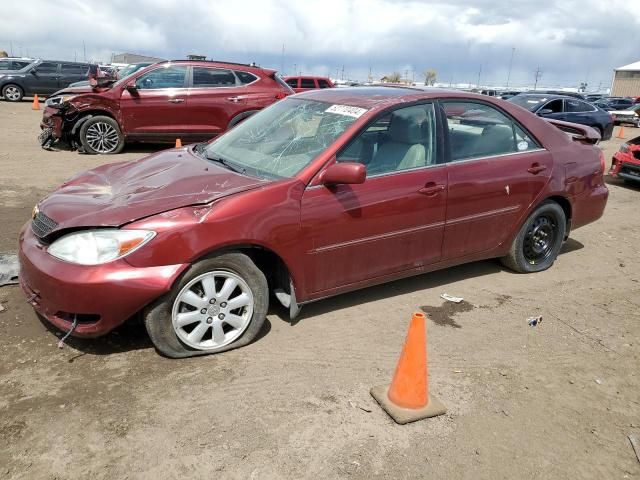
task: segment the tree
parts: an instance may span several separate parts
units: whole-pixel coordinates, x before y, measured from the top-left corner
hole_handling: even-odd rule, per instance
[[[425,78],[425,86],[432,86],[435,84],[437,76],[437,71],[433,69],[427,69],[429,70],[425,70],[424,74]]]
[[[4,58],[8,57],[8,55],[6,51],[2,50],[0,50],[0,58]]]
[[[384,77],[385,81],[391,83],[400,83],[401,79],[402,78],[400,73],[398,72],[393,72],[393,73]]]

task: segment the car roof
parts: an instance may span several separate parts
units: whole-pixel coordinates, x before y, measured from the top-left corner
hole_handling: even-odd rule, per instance
[[[153,64],[154,65],[160,65],[164,63],[179,64],[184,64],[192,66],[215,67],[224,67],[232,69],[238,69],[239,67],[243,70],[266,71],[270,71],[272,70],[255,65],[213,60],[198,60],[178,59],[176,60],[161,61]]]
[[[374,86],[372,87],[351,87],[327,89],[311,90],[291,96],[295,98],[314,100],[328,103],[349,105],[369,109],[377,107],[416,101],[424,99],[449,98],[476,99],[486,101],[488,97],[484,95],[437,88],[429,88],[389,86]]]

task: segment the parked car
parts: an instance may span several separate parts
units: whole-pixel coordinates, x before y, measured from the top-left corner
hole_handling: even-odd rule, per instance
[[[621,97],[607,97],[593,102],[593,104],[602,109],[606,111],[622,110],[627,108],[633,105],[634,103],[633,99],[629,98]]]
[[[597,220],[603,213],[609,193],[603,179],[604,155],[594,144],[600,136],[590,127],[554,120],[546,121],[513,104],[486,96],[439,90],[421,91],[412,88],[362,87],[355,89],[323,89],[302,93],[273,104],[210,143],[167,150],[133,161],[109,164],[77,175],[36,205],[32,220],[24,226],[19,236],[20,282],[33,307],[46,321],[79,337],[102,336],[139,312],[157,349],[168,357],[183,357],[223,351],[250,343],[262,328],[272,292],[294,319],[302,305],[344,292],[471,261],[498,257],[515,272],[538,272],[551,267],[570,231]],[[578,132],[572,139],[556,126]]]
[[[38,60],[19,70],[11,70],[0,73],[0,91],[5,100],[14,102],[21,101],[23,97],[37,94],[46,96],[73,82],[86,78],[90,64],[84,63],[43,60]]]
[[[330,79],[325,77],[299,76],[287,76],[283,78],[285,81],[296,93],[315,89],[332,88],[336,87]]]
[[[619,151],[614,154],[609,174],[615,178],[621,178],[628,182],[640,183],[640,136],[621,144]]]
[[[510,91],[503,91],[499,92],[499,95],[498,95],[501,99],[506,100],[512,97],[521,93],[523,92],[519,91],[512,90]]]
[[[154,63],[148,62],[141,63],[131,64],[114,73],[114,83],[118,80],[126,77]],[[67,86],[73,88],[80,87],[88,87],[87,92],[91,91],[90,84],[89,80],[82,80],[84,81],[75,82]],[[104,70],[102,66],[99,66],[100,70]]]
[[[527,93],[537,94],[554,95],[559,95],[573,97],[581,100],[585,100],[585,95],[581,93],[577,92],[566,91],[560,90],[536,90]]]
[[[121,151],[125,143],[131,141],[172,142],[178,137],[188,142],[206,140],[225,131],[263,108],[294,92],[277,76],[276,71],[243,64],[181,60],[157,63],[142,69],[114,83],[108,83],[86,92],[87,87],[69,88],[60,91],[47,100],[41,124],[40,143],[46,147],[61,139],[87,153],[96,154],[113,154]]]
[[[615,124],[630,124],[636,127],[640,128],[640,104],[635,104],[623,110],[614,110],[609,112],[614,118]]]
[[[594,102],[608,96],[605,94],[586,94],[585,96],[585,100],[589,102]]]
[[[589,126],[596,129],[600,133],[602,140],[607,140],[611,138],[613,130],[614,124],[613,118],[610,114],[596,106],[585,101],[570,97],[556,95],[538,94],[530,94],[528,93],[515,96],[507,100],[528,110],[533,113],[545,118],[570,122]]]

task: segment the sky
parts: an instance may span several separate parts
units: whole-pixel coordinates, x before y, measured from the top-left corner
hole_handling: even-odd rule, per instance
[[[395,72],[422,83],[425,69],[436,69],[438,83],[466,83],[497,86],[533,85],[537,70],[541,85],[576,87],[587,81],[589,90],[610,86],[613,68],[640,61],[640,0],[422,0],[304,0],[300,1],[268,0],[109,0],[101,2],[90,0],[22,0],[19,8],[25,15],[0,15],[0,49],[14,54],[61,60],[87,59],[108,62],[113,53],[131,52],[171,59],[184,58],[188,54],[200,54],[214,59],[241,62],[254,62],[287,74],[302,73],[360,80],[375,79]]]

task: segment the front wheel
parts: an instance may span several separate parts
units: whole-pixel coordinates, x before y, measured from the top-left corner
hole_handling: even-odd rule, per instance
[[[531,273],[545,270],[552,266],[562,246],[566,230],[566,217],[562,208],[556,202],[548,201],[540,205],[528,218],[513,241],[509,254],[501,259],[502,264],[519,273]]]
[[[2,95],[6,101],[17,102],[21,101],[24,95],[24,91],[17,85],[10,84],[3,87],[2,91]]]
[[[124,136],[120,130],[118,123],[112,118],[105,116],[95,116],[84,122],[80,129],[79,137],[85,152],[91,154],[117,154],[124,148]]]
[[[171,291],[148,309],[144,321],[148,334],[158,351],[171,358],[181,358],[220,352],[244,346],[254,339],[262,327],[268,308],[268,288],[266,278],[249,257],[240,253],[228,253],[200,261],[192,266]]]

